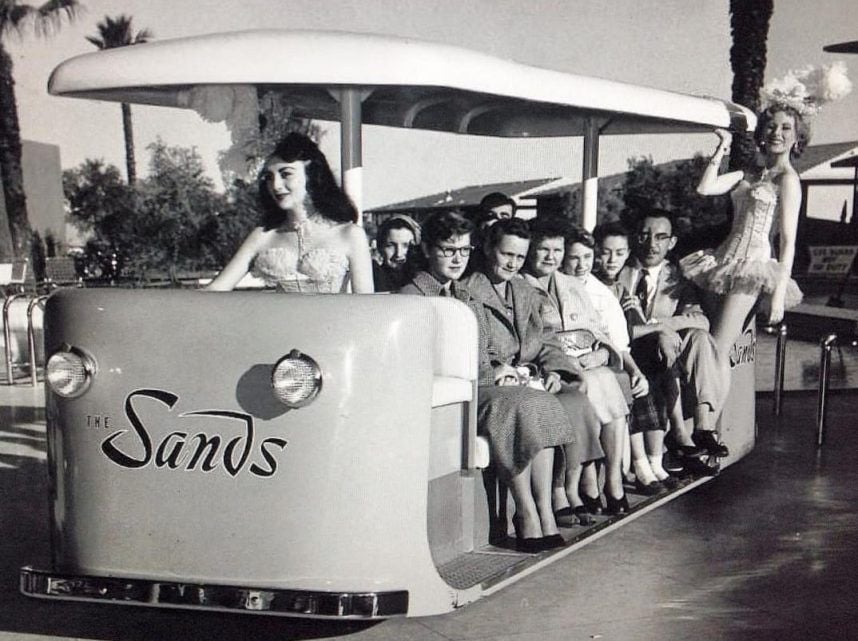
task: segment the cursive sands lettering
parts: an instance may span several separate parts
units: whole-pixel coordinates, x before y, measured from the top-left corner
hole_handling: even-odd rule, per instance
[[[143,456],[140,460],[126,454],[113,443],[128,430],[119,430],[105,439],[102,444],[102,450],[109,459],[121,466],[133,469],[143,467],[150,462],[152,455],[152,444],[147,431],[134,408],[133,399],[138,396],[152,398],[162,403],[171,409],[178,400],[178,396],[169,392],[153,389],[145,389],[132,392],[127,396],[125,403],[125,414],[139,440],[143,450]]]
[[[268,466],[267,468],[263,468],[255,463],[251,465],[250,471],[260,477],[270,477],[276,472],[277,462],[273,455],[268,448],[269,445],[275,445],[279,447],[281,451],[287,446],[287,441],[283,439],[272,437],[262,442],[260,450],[263,457]]]
[[[168,411],[173,409],[179,397],[164,390],[144,389],[129,393],[125,403],[125,414],[133,430],[120,429],[103,440],[101,447],[103,452],[114,464],[131,469],[143,468],[151,463],[156,468],[181,469],[209,473],[221,466],[226,473],[234,478],[246,468],[253,475],[264,478],[271,477],[276,473],[278,462],[274,448],[283,451],[289,442],[284,439],[272,437],[259,442],[257,451],[262,460],[259,464],[251,460],[257,440],[252,416],[238,412],[222,410],[201,410],[174,415],[178,420],[190,417],[215,419],[209,425],[224,426],[227,420],[234,425],[238,422],[242,429],[240,434],[231,438],[224,444],[225,436],[202,431],[191,435],[185,431],[170,431],[153,448],[153,441],[149,431],[139,414],[135,402],[136,397],[150,398],[166,406]],[[127,433],[133,433],[136,437],[136,445],[120,438]],[[143,454],[139,456],[133,453],[135,449]]]

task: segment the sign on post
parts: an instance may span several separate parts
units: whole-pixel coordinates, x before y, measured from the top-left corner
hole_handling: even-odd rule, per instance
[[[858,246],[809,246],[811,261],[808,271],[808,275],[825,276],[840,276],[848,273],[858,251]]]

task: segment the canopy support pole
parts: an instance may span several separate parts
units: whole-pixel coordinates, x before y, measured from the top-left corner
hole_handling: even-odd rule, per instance
[[[598,188],[598,178],[599,126],[596,119],[592,117],[587,117],[585,123],[583,146],[582,199],[582,214],[581,223],[584,229],[591,231],[596,226],[597,218]]]
[[[360,90],[356,88],[342,88],[339,98],[341,121],[341,172],[343,189],[351,199],[358,211],[358,224],[362,224],[362,197],[363,193],[362,184],[362,140],[361,133],[362,111],[362,96]]]

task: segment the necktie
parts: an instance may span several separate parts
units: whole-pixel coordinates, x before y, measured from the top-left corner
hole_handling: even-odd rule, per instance
[[[642,269],[640,275],[638,283],[636,287],[635,294],[640,302],[642,310],[646,313],[648,305],[649,291],[649,282],[648,284],[649,273],[647,269]]]
[[[447,286],[442,286],[440,290],[439,295],[442,297],[447,297],[451,296],[451,293]]]

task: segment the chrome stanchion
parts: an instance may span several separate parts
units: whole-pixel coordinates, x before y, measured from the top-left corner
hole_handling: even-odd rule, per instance
[[[44,306],[44,302],[47,298],[47,295],[42,295],[29,300],[27,311],[27,331],[31,380],[31,385],[34,387],[38,385],[38,381],[36,357],[35,330],[33,320],[33,313],[36,307],[40,305]]]
[[[830,375],[831,349],[838,339],[837,334],[829,334],[820,341],[820,363],[818,397],[817,426],[817,444],[819,448],[824,444],[825,436],[826,402]]]
[[[23,294],[11,294],[4,299],[3,308],[3,326],[5,346],[6,371],[7,377],[6,384],[10,385],[14,384],[14,380],[12,358],[12,334],[9,319],[9,314],[12,302],[17,299],[23,296]]]
[[[781,322],[778,327],[774,389],[774,406],[773,410],[775,416],[780,416],[782,411],[782,399],[784,383],[786,346],[788,332],[786,323]]]

